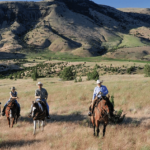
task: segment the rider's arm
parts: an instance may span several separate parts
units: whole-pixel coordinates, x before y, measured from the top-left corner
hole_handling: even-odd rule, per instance
[[[48,97],[48,92],[46,90],[45,93],[46,91],[45,96],[46,101]]]
[[[106,86],[103,86],[103,90],[100,92],[102,92],[102,96],[106,96],[108,94],[108,90]]]
[[[93,93],[93,97],[92,100],[94,100],[96,96],[96,88],[95,88]]]
[[[35,94],[35,99],[40,99],[40,96],[38,96],[38,93],[36,89]]]
[[[13,99],[17,99],[18,98],[16,93],[16,97],[13,97],[10,91],[10,97]]]
[[[40,96],[35,96],[35,99],[40,99]]]

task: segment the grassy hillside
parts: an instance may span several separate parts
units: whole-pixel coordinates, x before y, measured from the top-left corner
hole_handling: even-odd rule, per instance
[[[19,150],[30,149],[37,147],[42,150],[47,149],[66,149],[75,150],[79,149],[82,150],[108,149],[112,150],[121,149],[125,150],[128,149],[133,149],[142,150],[149,149],[149,140],[150,132],[149,127],[149,96],[149,90],[150,79],[142,76],[144,75],[125,75],[123,76],[105,76],[101,77],[101,80],[104,80],[104,84],[108,87],[110,95],[114,95],[115,99],[115,110],[122,108],[126,114],[126,118],[122,124],[116,125],[108,125],[106,131],[106,137],[102,139],[102,126],[100,127],[101,135],[99,138],[93,137],[93,129],[88,127],[88,116],[87,118],[88,107],[91,101],[93,90],[95,86],[95,81],[86,81],[86,78],[83,78],[83,82],[79,83],[74,83],[74,81],[59,81],[59,78],[48,78],[40,79],[39,81],[43,82],[44,86],[48,91],[49,95],[48,102],[50,106],[50,112],[52,119],[48,121],[45,127],[43,132],[37,129],[37,133],[35,137],[32,135],[33,127],[32,119],[27,118],[27,115],[30,110],[31,103],[34,99],[34,93],[36,88],[36,82],[34,82],[30,79],[12,80],[1,80],[0,82],[2,87],[0,95],[1,99],[2,105],[7,101],[9,96],[8,94],[11,86],[15,86],[19,95],[19,102],[21,105],[21,113],[22,117],[20,118],[18,123],[13,129],[9,129],[7,125],[6,117],[0,117],[0,125],[2,129],[0,135],[0,145],[1,149],[9,149],[14,150],[21,149]]]
[[[70,56],[73,55],[81,57],[89,57],[102,55],[111,52],[113,53],[113,57],[116,58],[120,57],[122,59],[119,54],[117,57],[114,53],[122,48],[134,48],[135,51],[138,51],[137,47],[141,47],[142,49],[146,46],[149,48],[150,43],[149,34],[149,21],[150,17],[149,14],[149,10],[145,9],[128,9],[117,9],[107,6],[95,4],[94,2],[87,0],[88,1],[82,0],[78,1],[74,0],[70,2],[71,1],[65,0],[50,0],[52,1],[36,2],[1,2],[0,5],[0,54],[1,54],[0,58],[16,58],[20,57],[20,54],[24,54],[22,57],[28,53],[48,52],[44,50],[48,50],[55,53],[69,53]],[[136,53],[131,56],[127,56],[130,60],[134,59],[139,60],[143,58],[143,55],[136,58]],[[146,55],[149,55],[150,50],[148,49]],[[149,60],[149,56],[144,59]]]

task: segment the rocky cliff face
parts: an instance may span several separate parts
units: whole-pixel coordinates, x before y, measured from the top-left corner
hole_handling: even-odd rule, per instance
[[[136,36],[137,38],[145,40],[149,43],[149,32],[147,32],[142,36],[137,35],[137,28],[141,28],[143,26],[149,31],[150,15],[134,12],[124,12],[108,6],[102,5],[98,5],[93,2],[89,0],[49,0],[51,1],[35,2],[0,2],[0,52],[14,52],[23,50],[28,49],[32,50],[43,49],[48,49],[55,52],[61,51],[62,53],[67,51],[73,54],[83,56],[95,56],[99,55],[103,53],[107,50],[110,50],[119,47],[124,39],[124,35],[128,34]]]

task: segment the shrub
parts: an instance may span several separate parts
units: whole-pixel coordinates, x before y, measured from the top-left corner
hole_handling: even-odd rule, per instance
[[[127,73],[129,74],[133,73],[131,72],[135,70],[135,66],[131,66],[131,67],[127,69]]]
[[[144,67],[144,72],[146,77],[150,77],[150,65],[146,64]]]
[[[32,75],[31,78],[32,76],[33,81],[36,81],[38,77],[37,70],[37,68],[35,68],[35,70]]]
[[[78,82],[82,82],[82,80],[81,75],[78,81]]]
[[[72,67],[66,67],[62,72],[61,70],[60,77],[61,78],[64,80],[73,80],[75,77],[76,73],[74,72],[73,71]]]
[[[87,75],[87,79],[90,80],[98,80],[99,79],[99,75],[97,71],[96,70],[95,68],[93,71],[88,73]]]
[[[94,69],[96,69],[100,68],[100,66],[96,64],[95,63]]]
[[[77,79],[76,77],[74,82],[77,83],[78,82]]]
[[[112,94],[110,101],[113,105],[114,107],[114,96]]]

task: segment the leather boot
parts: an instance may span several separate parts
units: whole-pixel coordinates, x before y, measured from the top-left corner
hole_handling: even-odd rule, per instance
[[[18,118],[20,115],[20,107],[18,107],[17,114]]]
[[[46,108],[46,113],[47,119],[51,119],[51,118],[47,109]]]
[[[5,116],[5,110],[7,106],[8,105],[4,106],[3,110],[2,111],[2,116]]]

